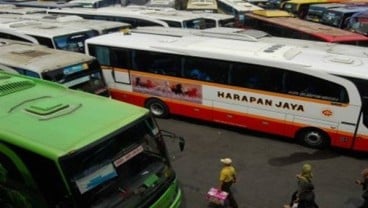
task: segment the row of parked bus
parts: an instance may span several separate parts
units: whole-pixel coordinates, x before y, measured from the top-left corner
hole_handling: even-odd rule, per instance
[[[289,0],[285,0],[273,5],[275,8],[284,10],[293,15],[301,19],[305,19],[309,21],[317,22],[334,27],[345,29],[356,32],[366,35],[368,31],[363,30],[367,30],[365,25],[368,12],[368,1],[364,0]]]
[[[173,139],[179,142],[181,151],[184,147],[184,139],[172,133],[160,129],[149,110],[111,99],[110,93],[99,62],[95,57],[85,54],[85,40],[103,34],[125,30],[131,26],[126,23],[84,19],[76,16],[59,16],[42,13],[23,12],[15,14],[8,8],[0,16],[0,101],[1,105],[0,134],[0,207],[35,207],[39,208],[60,207],[68,208],[95,207],[125,207],[180,208],[182,201],[182,192],[173,169],[164,139]]]
[[[225,28],[198,30],[167,28],[160,27],[146,28],[142,27],[130,31],[110,33],[85,39],[85,55],[75,56],[76,62],[71,59],[66,52],[26,43],[2,40],[2,64],[20,73],[62,83],[69,87],[106,95],[106,88],[103,83],[109,88],[109,95],[113,98],[149,108],[155,116],[164,117],[170,114],[177,114],[260,130],[265,129],[269,132],[295,138],[312,147],[335,146],[362,151],[368,150],[365,136],[368,131],[365,106],[367,80],[366,75],[366,48],[362,47],[285,38],[271,37],[260,31]],[[49,68],[44,67],[46,61]]]
[[[35,13],[45,13],[57,15],[77,15],[86,19],[116,21],[130,24],[132,28],[144,26],[152,26],[173,27],[202,29],[214,27],[243,27],[256,29],[265,31],[272,35],[286,37],[331,42],[335,42],[365,46],[368,39],[365,35],[327,25],[322,25],[317,23],[296,18],[289,12],[282,10],[271,10],[262,8],[254,5],[248,8],[242,5],[249,10],[228,10],[223,10],[229,14],[217,13],[209,13],[184,11],[162,8],[150,8],[143,6],[132,6],[124,7],[118,6],[98,8],[81,8],[77,7],[69,8],[46,9],[23,7],[17,7],[16,11],[12,10],[14,12],[26,14]],[[9,13],[8,9],[3,9],[0,13]]]

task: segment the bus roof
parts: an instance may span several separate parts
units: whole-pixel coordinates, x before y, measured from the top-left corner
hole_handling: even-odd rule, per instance
[[[330,26],[319,24],[320,23],[311,22],[297,18],[289,17],[275,17],[269,18],[258,15],[254,13],[247,13],[246,16],[268,22],[273,24],[280,25],[286,28],[291,28],[305,33],[313,36],[322,40],[329,42],[338,42],[359,41],[368,41],[368,37],[363,35],[344,30]]]
[[[6,13],[23,14],[40,13],[46,13],[46,9],[45,8],[41,8],[23,7],[19,7],[12,4],[0,4],[0,13]],[[27,2],[23,2],[21,3],[25,3]]]
[[[322,41],[307,40],[291,38],[277,37],[271,35],[263,31],[253,29],[245,28],[236,28],[222,27],[208,28],[200,30],[192,29],[175,28],[151,27],[138,27],[131,32],[174,36],[180,36],[195,35],[203,37],[217,38],[224,39],[230,39],[246,41],[256,41],[277,44],[289,45],[293,45],[302,48],[311,48],[328,51],[332,53],[348,55],[350,56],[363,57],[363,58],[367,57],[364,48],[360,47],[351,47],[351,45],[324,42]]]
[[[186,9],[189,10],[217,10],[217,1],[215,0],[188,0]]]
[[[45,22],[54,23],[62,25],[74,26],[78,28],[82,28],[93,29],[98,31],[101,33],[105,30],[117,28],[124,29],[129,28],[132,26],[130,24],[121,22],[113,21],[89,19],[85,19],[79,16],[75,15],[66,15],[46,14],[37,13],[35,14],[30,14],[14,16],[8,16],[20,19],[31,20],[35,20]],[[6,17],[6,15],[4,15],[0,14],[0,17]]]
[[[88,62],[95,59],[94,57],[86,55],[86,54],[68,51],[52,49],[42,45],[27,43],[21,41],[17,41],[5,39],[0,39],[0,64],[1,64],[15,68],[19,68],[28,69],[40,73],[58,68],[61,68],[78,64]]]
[[[162,7],[175,8],[176,6],[176,1],[174,0],[148,0],[148,1],[145,5],[149,7],[151,6],[152,7]]]
[[[326,9],[338,7],[342,7],[346,6],[346,4],[340,3],[325,3],[321,4],[314,4],[310,5],[309,10],[313,9],[314,8]]]
[[[344,46],[347,48],[352,47],[356,52],[360,51],[361,55],[357,56],[347,53],[343,55],[344,51],[338,51],[331,49],[340,44],[331,44],[329,48],[317,47],[310,47],[306,48],[295,45],[258,41],[250,41],[214,38],[196,36],[192,35],[182,36],[176,36],[134,33],[133,32],[129,34],[121,33],[115,33],[94,37],[86,40],[86,45],[93,44],[136,49],[162,52],[219,59],[226,59],[231,61],[252,63],[273,66],[277,65],[298,66],[299,68],[308,69],[312,68],[331,73],[342,75],[368,79],[367,67],[364,63],[368,63],[367,48],[355,46]]]
[[[133,6],[121,7],[106,7],[99,9],[102,11],[117,12],[121,11],[126,12],[130,12],[138,14],[145,15],[149,17],[153,17],[157,19],[163,20],[182,21],[190,20],[200,18],[189,11],[178,10],[171,8],[148,7],[143,6],[131,5]]]
[[[49,1],[31,0],[33,1],[16,2],[12,3],[18,7],[23,7],[42,8],[48,9],[52,8],[56,8],[73,7],[80,7],[81,5],[77,3],[64,2],[60,1]]]
[[[132,18],[148,20],[152,22],[156,22],[156,23],[165,27],[169,27],[167,23],[161,20],[157,19],[153,19],[152,17],[135,12],[130,12],[126,10],[121,9],[123,7],[116,7],[120,9],[110,9],[115,7],[101,8],[79,8],[73,7],[73,8],[51,9],[47,10],[47,13],[54,14],[64,14],[85,15],[90,15],[97,16],[97,18],[100,14],[102,16],[121,17]]]
[[[244,0],[217,0],[219,1],[230,6],[239,12],[246,12],[256,10],[263,10],[263,8],[255,5],[251,3]]]
[[[72,152],[96,141],[104,137],[147,114],[148,110],[136,106],[83,92],[69,89],[58,84],[28,77],[0,72],[0,98],[1,102],[0,115],[0,137],[2,141],[6,142],[39,154],[51,159],[55,160],[62,156]]]
[[[61,36],[67,34],[71,34],[83,32],[93,31],[92,29],[80,28],[65,25],[49,23],[45,23],[40,21],[30,20],[25,20],[10,18],[0,18],[0,28],[7,28],[29,35],[34,35],[42,37],[49,37],[51,38],[57,36]]]
[[[290,13],[284,10],[274,9],[266,9],[262,10],[256,10],[251,12],[253,13],[260,16],[267,17],[293,17],[293,14]]]

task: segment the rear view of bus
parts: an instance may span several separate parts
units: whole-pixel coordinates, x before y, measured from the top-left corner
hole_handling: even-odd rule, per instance
[[[146,109],[86,93],[71,90],[54,83],[28,77],[0,72],[0,180],[2,193],[0,197],[2,204],[14,207],[35,207],[39,208],[58,207],[90,207],[107,208],[116,207],[133,208],[140,207],[163,208],[167,207],[174,208],[179,207],[181,202],[181,191],[178,186],[175,173],[171,166],[166,147],[163,140],[164,136]],[[172,133],[164,132],[171,138],[179,138],[183,148],[183,140]]]
[[[79,53],[53,49],[36,44],[0,38],[0,64],[12,69],[13,72],[60,83],[70,88],[108,97],[109,95],[107,85],[104,79],[100,65],[94,57]]]

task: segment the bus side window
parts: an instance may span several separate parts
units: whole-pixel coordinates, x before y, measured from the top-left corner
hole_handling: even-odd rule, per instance
[[[112,66],[115,66],[127,69],[130,69],[131,66],[130,61],[130,57],[129,52],[128,50],[124,50],[111,48],[110,51],[110,59]]]
[[[185,57],[184,62],[184,76],[192,79],[212,82],[221,83],[225,83],[227,82],[230,65],[228,62],[221,61],[210,59],[201,59],[193,57]]]
[[[36,38],[39,43],[40,44],[46,46],[50,48],[53,48],[58,47],[56,46],[54,47],[54,46],[51,39],[42,37],[38,37],[34,36],[35,40]],[[57,48],[60,49],[62,48]]]
[[[151,71],[154,73],[172,76],[179,76],[180,78],[180,69],[179,71],[181,64],[180,57],[176,55],[166,54],[156,53],[158,54],[152,54],[154,62],[153,63],[151,67]]]

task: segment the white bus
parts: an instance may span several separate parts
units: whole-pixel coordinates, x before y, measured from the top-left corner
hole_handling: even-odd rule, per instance
[[[113,33],[92,38],[86,40],[87,53],[96,57],[101,64],[109,87],[112,98],[149,108],[154,115],[162,117],[173,114],[233,125],[280,135],[290,138],[296,138],[311,147],[322,147],[328,145],[360,151],[368,151],[368,111],[366,103],[368,79],[366,49],[362,47],[342,45],[353,49],[354,53],[336,50],[341,45],[329,44],[324,47],[300,47],[293,45],[265,42],[254,40],[245,41],[226,38],[212,38],[195,35],[178,36],[137,33],[133,31],[129,34]]]
[[[206,26],[204,18],[196,15],[189,11],[176,10],[172,8],[162,8],[142,6],[129,6],[125,7],[107,7],[95,9],[81,8],[72,8],[54,9],[48,10],[48,13],[59,14],[71,14],[78,15],[84,18],[89,19],[103,19],[113,21],[120,21],[125,22],[131,24],[133,28],[140,26],[159,26],[158,24],[159,22],[161,26],[172,27],[191,28],[202,29]]]
[[[27,14],[23,15],[13,14],[0,14],[0,18],[13,18],[25,20],[34,20],[52,24],[60,25],[65,26],[63,25],[75,27],[78,29],[84,28],[88,29],[92,29],[98,32],[98,34],[103,34],[120,31],[131,28],[131,25],[127,23],[113,21],[101,20],[85,19],[79,16],[75,15],[70,15],[44,14],[37,13],[35,14]]]
[[[34,38],[32,36],[26,35],[22,33],[15,32],[14,30],[6,29],[1,28],[0,31],[0,38],[15,40],[27,42],[32,43],[39,44],[39,42]]]
[[[167,23],[163,21],[151,18],[151,17],[131,12],[126,12],[122,10],[121,11],[117,10],[110,11],[110,7],[108,8],[95,8],[97,9],[89,8],[71,8],[55,9],[51,9],[47,10],[47,13],[52,14],[75,15],[77,15],[86,19],[102,20],[113,21],[121,22],[130,24],[134,28],[140,26],[156,26],[169,27]]]
[[[63,25],[51,23],[45,23],[40,21],[30,20],[25,20],[13,18],[7,18],[3,17],[5,18],[0,18],[0,29],[6,29],[31,36],[37,40],[41,44],[51,48],[59,49],[84,53],[84,41],[88,38],[99,35],[98,31],[91,29],[82,28],[78,28],[74,26]]]
[[[235,16],[238,21],[244,24],[245,13],[247,13],[256,10],[263,10],[263,8],[247,1],[245,0],[218,0],[218,10],[223,13],[228,14]]]
[[[237,21],[235,17],[235,16],[227,14],[221,13],[212,13],[201,11],[192,11],[193,13],[194,14],[199,16],[203,18],[205,22],[206,25],[204,29],[212,28],[217,27],[237,27]]]
[[[49,48],[38,44],[26,43],[22,41],[17,41],[6,39],[0,39],[0,65],[3,65],[7,67],[6,71],[16,73],[60,83],[72,89],[80,90],[91,93],[104,96],[109,96],[109,94],[105,80],[104,80],[101,68],[96,58],[85,54],[59,50]]]
[[[0,4],[0,13],[8,13],[23,14],[40,13],[44,13],[46,12],[46,8],[41,8],[23,7],[19,7],[13,4]],[[24,3],[23,1],[22,3]]]

